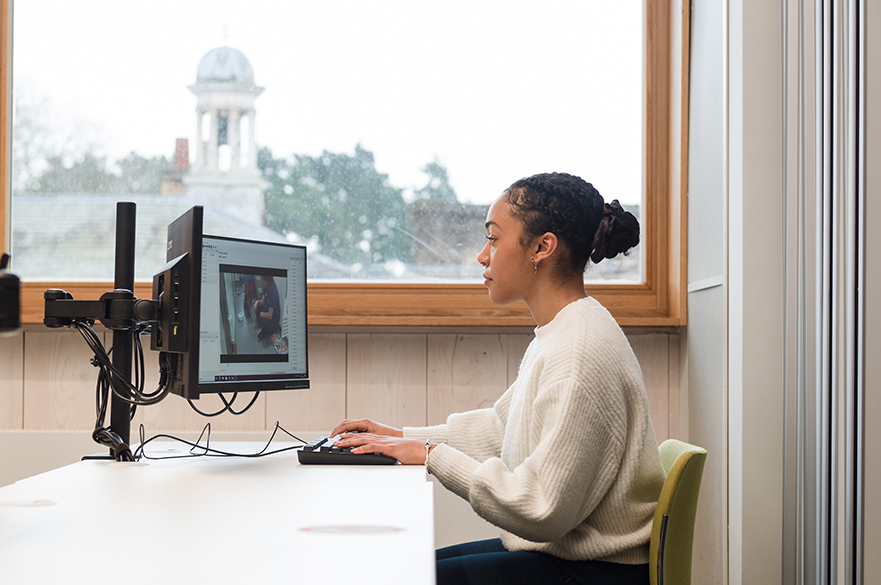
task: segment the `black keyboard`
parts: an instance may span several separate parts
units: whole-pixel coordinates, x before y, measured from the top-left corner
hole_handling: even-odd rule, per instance
[[[336,436],[331,438],[325,437],[320,437],[303,446],[298,452],[298,459],[301,464],[332,464],[369,465],[388,465],[398,463],[396,459],[379,453],[352,453],[351,448],[343,448],[335,447],[334,443],[341,438]]]

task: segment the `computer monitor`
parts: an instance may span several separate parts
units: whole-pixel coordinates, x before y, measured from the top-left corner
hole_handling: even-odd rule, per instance
[[[167,265],[154,276],[153,298],[160,303],[160,316],[151,341],[152,349],[163,352],[169,372],[170,391],[192,400],[205,393],[309,388],[306,299],[306,250],[303,246],[206,235],[202,234],[203,210],[197,205],[168,226]]]

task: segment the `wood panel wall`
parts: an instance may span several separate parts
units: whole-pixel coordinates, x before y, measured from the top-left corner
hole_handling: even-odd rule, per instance
[[[272,429],[277,420],[288,430],[328,432],[343,418],[373,418],[399,427],[442,423],[450,413],[490,406],[515,378],[521,357],[533,335],[527,329],[511,329],[498,332],[371,332],[333,330],[309,335],[310,390],[262,393],[256,404],[242,416],[223,415],[209,420],[216,431],[255,431]],[[89,430],[94,427],[96,369],[90,363],[90,353],[78,332],[44,329],[34,326],[12,337],[0,337],[0,430]],[[643,370],[657,440],[679,438],[679,337],[677,332],[628,332],[628,337]],[[142,422],[148,437],[160,431],[200,430],[208,420],[192,410],[185,400],[171,395],[160,404],[139,409],[132,426],[133,442]],[[157,385],[158,354],[147,350],[147,387]],[[209,412],[221,406],[218,398],[210,396],[195,403]],[[105,344],[110,345],[109,332]]]

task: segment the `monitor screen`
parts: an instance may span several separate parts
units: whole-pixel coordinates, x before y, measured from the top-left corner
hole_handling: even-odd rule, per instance
[[[266,388],[275,389],[308,387],[306,328],[306,254],[305,247],[203,235],[202,244],[198,379],[201,392]]]
[[[168,226],[167,265],[154,276],[153,297],[160,306],[151,343],[152,349],[162,352],[163,371],[167,372],[170,391],[189,399],[197,399],[203,393],[309,388],[307,344],[306,251],[303,246],[202,235],[203,208],[196,205]]]

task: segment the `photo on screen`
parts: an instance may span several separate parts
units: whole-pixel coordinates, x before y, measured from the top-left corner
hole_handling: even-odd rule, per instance
[[[288,309],[288,274],[285,270],[221,264],[219,272],[221,363],[288,362],[288,342],[283,325]]]

